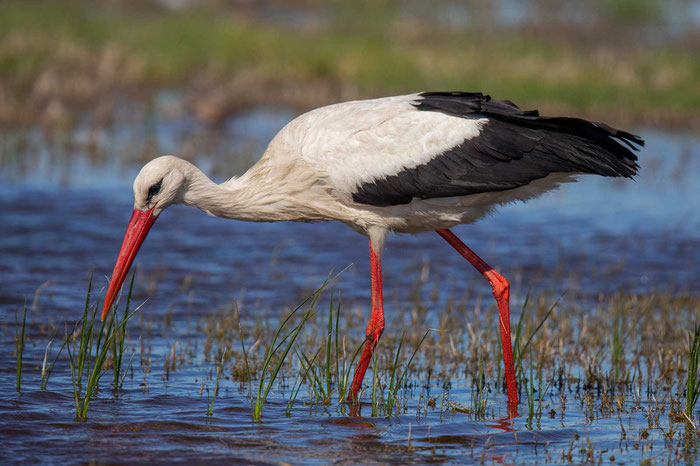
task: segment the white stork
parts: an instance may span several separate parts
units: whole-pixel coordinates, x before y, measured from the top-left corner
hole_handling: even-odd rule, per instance
[[[574,118],[540,116],[537,111],[523,111],[507,100],[494,100],[480,93],[429,92],[341,103],[313,110],[294,119],[275,136],[260,160],[243,175],[217,185],[190,162],[171,156],[157,157],[142,168],[133,185],[134,207],[103,304],[102,319],[106,316],[147,233],[163,210],[174,203],[194,206],[213,216],[257,222],[290,221],[340,221],[369,238],[371,273],[371,314],[366,331],[367,339],[354,376],[349,398],[356,401],[371,356],[384,328],[381,274],[381,254],[388,232],[413,233],[436,231],[490,282],[498,306],[509,407],[516,407],[518,398],[512,358],[509,309],[509,283],[448,230],[455,225],[474,222],[501,204],[530,199],[584,174],[631,178],[637,171],[637,157],[631,150],[644,143],[640,137],[601,124]]]

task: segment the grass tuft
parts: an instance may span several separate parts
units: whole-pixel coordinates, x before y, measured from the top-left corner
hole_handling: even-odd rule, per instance
[[[262,410],[280,370],[298,337],[301,331],[312,315],[314,307],[322,292],[339,275],[327,280],[288,315],[281,323],[277,329],[271,343],[266,351],[257,389],[255,396],[251,396],[251,405],[252,417],[255,422],[261,420]],[[301,321],[283,336],[281,336],[294,316],[308,303],[307,309],[302,316]],[[252,376],[243,337],[241,332],[241,344],[250,386],[250,390],[252,395]]]
[[[119,301],[115,305],[111,318],[101,322],[99,330],[95,332],[95,323],[98,312],[99,302],[91,303],[92,281],[91,275],[82,317],[76,323],[72,332],[67,336],[66,347],[68,354],[77,420],[86,421],[90,401],[98,391],[100,379],[107,369],[106,364],[107,356],[115,340],[120,333],[124,333],[126,325],[129,319],[139,308],[125,315],[120,322],[115,316]],[[131,286],[129,290],[129,298],[132,293],[134,280],[132,276]]]

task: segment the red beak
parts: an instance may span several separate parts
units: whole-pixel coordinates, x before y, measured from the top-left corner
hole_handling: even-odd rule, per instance
[[[112,274],[107,292],[105,296],[102,314],[102,321],[107,316],[117,294],[123,283],[133,261],[140,247],[157,217],[152,215],[153,209],[143,212],[137,209],[134,209],[126,231],[116,263]]]

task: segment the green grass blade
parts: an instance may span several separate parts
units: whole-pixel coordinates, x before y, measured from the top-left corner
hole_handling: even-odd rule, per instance
[[[326,362],[325,366],[326,384],[326,391],[327,397],[326,402],[330,402],[330,396],[332,392],[331,367],[331,350],[332,346],[333,326],[333,294],[331,290],[329,310],[328,329],[326,341]]]
[[[424,341],[428,335],[430,331],[430,329],[425,332],[425,333],[419,342],[416,346],[407,363],[405,366],[397,385],[397,389],[402,386],[407,375],[408,370],[418,351]]]
[[[317,351],[313,358],[308,365],[304,364],[303,360],[309,360],[303,352],[297,348],[297,356],[304,367],[304,371],[299,379],[295,385],[292,389],[285,413],[288,417],[291,413],[291,410],[297,398],[299,392],[304,380],[308,377],[308,374],[320,351],[321,348]]]
[[[305,323],[307,322],[311,315],[313,309],[311,306],[304,316],[301,323],[295,328],[292,336],[289,340],[282,354],[279,358],[278,362],[274,368],[269,380],[262,399],[264,403],[266,401],[273,384],[285,360],[287,355],[292,347]]]
[[[519,374],[521,373],[522,359],[521,340],[522,336],[523,324],[525,315],[527,311],[527,307],[529,302],[531,289],[528,289],[521,311],[516,329],[515,336],[514,348],[513,348],[515,364],[514,364],[516,372]]]
[[[700,362],[700,325],[696,324],[694,330],[693,339],[689,346],[689,359],[687,372],[686,393],[686,415],[692,419],[692,414],[700,395],[700,377],[698,377],[698,365]]]
[[[218,393],[221,375],[223,369],[225,358],[228,348],[224,348],[221,358],[219,366],[217,369],[217,374],[216,378],[215,385],[211,399],[207,406],[207,416],[213,416],[213,409],[214,403]]]
[[[121,387],[121,382],[124,378],[119,376],[121,371],[123,355],[125,348],[126,331],[120,331],[117,338],[114,339],[113,346],[114,362],[113,366],[114,378],[114,389],[116,390]],[[135,273],[132,273],[129,289],[126,302],[124,309],[122,321],[128,318],[132,297],[135,278]],[[117,325],[119,328],[119,321],[117,318],[117,313],[113,311],[112,315],[117,321]]]
[[[339,296],[337,303],[335,322],[335,358],[336,374],[336,383],[338,387],[339,399],[342,398],[341,387],[341,375],[339,363],[339,346],[338,329],[339,325],[340,305],[340,298]]]
[[[313,365],[318,356],[323,348],[321,345],[314,355],[313,359],[309,360],[305,353],[303,351],[299,351],[298,354],[303,365],[308,369],[310,369],[311,374],[313,378],[312,387],[315,392],[317,386],[321,398],[325,400],[329,398],[329,394],[326,393],[324,389],[323,384],[320,378],[313,369]]]
[[[539,323],[535,329],[530,335],[528,339],[525,344],[519,352],[519,354],[525,353],[528,349],[534,337],[539,331],[550,316],[555,308],[557,307],[560,301],[566,294],[569,291],[567,290],[562,293],[552,305]]]
[[[405,337],[405,332],[403,332],[401,337],[397,348],[395,354],[394,362],[392,367],[390,381],[388,390],[387,411],[387,416],[391,416],[395,398],[396,392],[397,391],[396,386],[398,381],[396,377],[396,373],[398,366],[398,362],[401,352]]]
[[[18,321],[17,323],[16,321],[15,332],[16,360],[16,391],[19,393],[21,389],[21,384],[23,360],[23,356],[25,341],[25,333],[27,308],[25,303],[21,328],[20,332]]]
[[[237,318],[238,325],[238,329],[239,337],[244,358],[244,362],[247,374],[250,400],[251,404],[251,410],[254,414],[255,408],[254,401],[252,395],[252,376],[249,364],[247,351],[246,350],[242,328],[240,321],[240,316],[238,307],[236,304],[235,310],[235,314]]]

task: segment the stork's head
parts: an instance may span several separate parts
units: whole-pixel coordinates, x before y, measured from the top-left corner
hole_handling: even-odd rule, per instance
[[[187,184],[187,174],[190,164],[184,160],[171,156],[164,156],[155,159],[144,166],[136,178],[133,185],[134,199],[134,210],[128,225],[103,304],[102,319],[106,317],[138,251],[154,222],[163,210],[174,203],[179,203],[183,200]]]
[[[137,176],[133,184],[134,202],[134,209],[143,212],[150,211],[152,216],[157,217],[166,208],[171,205],[182,201],[186,183],[185,168],[190,164],[174,156],[162,156],[151,161],[145,165]]]

